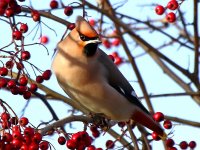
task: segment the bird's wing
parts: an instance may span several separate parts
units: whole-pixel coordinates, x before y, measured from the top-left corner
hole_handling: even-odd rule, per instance
[[[107,55],[106,53],[99,49],[100,55],[98,60],[107,68],[108,74],[108,80],[110,85],[114,88],[128,100],[132,103],[139,107],[141,109],[145,112],[150,115],[149,111],[146,109],[138,99],[136,95],[134,90],[130,84],[127,80],[119,70],[115,64],[113,62]]]

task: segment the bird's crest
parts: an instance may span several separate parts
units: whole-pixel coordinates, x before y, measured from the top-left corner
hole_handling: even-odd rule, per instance
[[[94,38],[92,37],[98,37],[98,34],[95,30],[83,17],[79,16],[78,15],[76,22],[76,30],[80,33],[88,37]]]

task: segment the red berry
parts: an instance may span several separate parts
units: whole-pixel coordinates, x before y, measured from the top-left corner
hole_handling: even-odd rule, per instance
[[[21,55],[22,60],[26,60],[30,59],[31,56],[29,51],[23,51],[22,50]]]
[[[187,149],[188,147],[188,143],[186,141],[182,141],[182,143],[181,141],[179,145],[181,149]]]
[[[33,19],[35,22],[40,21],[40,15],[38,11],[35,10],[31,12],[31,15]]]
[[[0,8],[5,9],[7,8],[8,4],[6,1],[2,0],[0,2]]]
[[[14,13],[17,14],[21,13],[22,10],[20,5],[16,5],[13,9],[14,9]]]
[[[15,132],[19,132],[20,133],[21,132],[20,127],[19,125],[14,125],[16,126],[12,126],[12,132],[14,133]]]
[[[96,138],[99,137],[100,133],[98,130],[97,131],[93,131],[92,134],[92,136]]]
[[[174,145],[175,144],[173,139],[167,139],[165,142],[167,147],[173,147]]]
[[[29,146],[27,144],[23,144],[20,148],[20,150],[29,150]]]
[[[12,135],[9,133],[5,132],[2,137],[2,140],[6,142],[11,142],[13,139]]]
[[[122,128],[127,124],[124,122],[118,122],[118,126]]]
[[[41,139],[42,141],[42,137],[41,133],[37,132],[34,134],[34,135],[32,140],[36,143],[40,143]]]
[[[47,150],[49,147],[49,142],[45,141],[43,141],[39,144],[39,148],[42,150]]]
[[[117,65],[120,65],[123,61],[121,57],[115,57],[115,62],[113,62]]]
[[[14,65],[13,61],[7,61],[6,64],[6,68],[8,69],[12,69]]]
[[[8,73],[8,69],[5,67],[1,67],[0,70],[0,75],[2,76],[6,76]]]
[[[19,89],[16,87],[14,87],[10,89],[11,93],[14,95],[20,94],[19,93]]]
[[[4,121],[8,121],[10,118],[10,114],[6,112],[3,112],[1,115],[1,119]]]
[[[77,146],[75,141],[71,139],[72,140],[68,140],[66,144],[67,148],[71,149],[75,149],[76,147]]]
[[[48,150],[49,146],[49,142],[45,141],[41,141],[43,142],[40,142],[39,147],[41,150]]]
[[[111,149],[115,147],[113,146],[115,146],[113,141],[111,140],[107,140],[106,143],[106,147]]]
[[[0,7],[0,16],[3,16],[5,12],[5,9]],[[0,1],[0,3],[1,3],[1,2]]]
[[[175,147],[171,147],[166,150],[177,150],[177,148]]]
[[[36,92],[38,88],[37,84],[31,83],[30,86],[29,90],[32,92]]]
[[[24,99],[30,99],[31,95],[31,92],[30,91],[27,91],[23,92],[23,95]]]
[[[44,44],[47,44],[49,40],[47,36],[43,36],[40,38],[40,42]]]
[[[157,122],[160,122],[164,120],[164,114],[161,112],[157,112],[153,115],[153,119]]]
[[[87,147],[87,150],[96,150],[95,146],[91,145]]]
[[[22,22],[20,26],[20,30],[22,33],[26,33],[28,30],[28,25],[23,23]]]
[[[108,55],[108,56],[114,63],[115,59],[113,56],[114,55]]]
[[[30,145],[32,141],[32,137],[24,135],[23,138],[24,143],[26,143],[26,144]]]
[[[110,54],[115,58],[120,56],[119,55],[116,51],[115,51]]]
[[[6,150],[13,150],[14,148],[14,147],[11,142],[6,144],[5,144],[3,148]]]
[[[194,141],[190,141],[189,146],[192,150],[193,149],[196,147],[196,142]]]
[[[42,76],[44,80],[49,80],[52,74],[51,70],[47,70],[43,72]]]
[[[164,128],[167,129],[171,129],[172,126],[172,122],[169,120],[165,120],[163,124]]]
[[[109,40],[105,39],[101,41],[103,42],[102,43],[105,47],[109,49],[110,47],[111,49],[111,44]]]
[[[96,148],[96,150],[104,150],[101,148]]]
[[[24,117],[22,117],[21,119],[20,117],[19,124],[22,126],[26,126],[29,122],[28,118]]]
[[[171,23],[175,22],[176,20],[176,15],[172,12],[168,13],[166,16],[166,20]]]
[[[22,138],[22,134],[21,133],[16,131],[17,132],[13,132],[12,135],[13,139],[16,139],[21,140]]]
[[[75,23],[71,23],[67,25],[67,27],[69,30],[73,30],[75,27]]]
[[[95,125],[91,125],[90,127],[90,131],[94,132],[97,131],[98,131],[97,126]]]
[[[12,17],[14,14],[14,10],[11,8],[7,8],[5,11],[5,15],[8,17]]]
[[[23,63],[19,62],[21,63],[16,63],[17,67],[18,70],[22,70],[24,67]]]
[[[91,19],[90,18],[89,23],[91,26],[95,26],[96,23],[94,19]]]
[[[7,85],[7,80],[4,78],[0,78],[0,88],[8,86]]]
[[[22,145],[22,141],[18,139],[14,139],[12,140],[12,144],[16,149],[20,149],[20,148]]]
[[[11,89],[12,88],[16,86],[16,82],[15,81],[11,79],[11,80],[8,81],[7,86],[7,87]]]
[[[4,129],[8,129],[12,126],[11,125],[10,121],[3,121],[1,124],[2,128]]]
[[[58,8],[58,2],[56,0],[52,0],[50,3],[50,7],[53,9]]]
[[[64,9],[64,11],[65,15],[70,16],[73,14],[73,8],[70,6],[66,6]]]
[[[112,43],[113,46],[119,46],[121,42],[120,43],[120,39],[117,38],[113,40]]]
[[[33,137],[34,133],[34,128],[30,127],[26,127],[24,130],[24,135],[26,136]]]
[[[40,75],[39,74],[36,78],[36,82],[38,83],[42,83],[44,80],[42,76]]]
[[[16,117],[12,117],[10,120],[11,124],[13,125],[17,125],[18,123],[18,118]]]
[[[29,150],[38,150],[39,148],[39,144],[37,144],[33,142],[33,144],[32,142],[29,146]]]
[[[158,141],[160,140],[160,138],[158,134],[154,131],[151,135],[153,140]]]
[[[177,9],[179,5],[177,1],[176,0],[172,0],[168,2],[167,7],[168,9],[173,10]]]
[[[65,137],[61,136],[58,138],[58,142],[60,145],[64,145],[66,142],[66,141]]]
[[[27,77],[23,76],[19,78],[19,84],[23,86],[26,86],[28,82],[28,81]]]
[[[21,40],[22,36],[22,32],[21,32],[17,30],[15,31],[14,31],[12,35],[13,37],[13,39],[17,40]]]
[[[157,5],[155,9],[156,14],[161,15],[165,12],[165,8],[161,5]]]
[[[18,87],[18,93],[21,95],[23,95],[24,92],[27,91],[27,86],[23,86],[21,85],[19,86]]]

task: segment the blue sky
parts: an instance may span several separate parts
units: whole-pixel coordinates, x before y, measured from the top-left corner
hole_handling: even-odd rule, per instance
[[[166,75],[152,60],[147,54],[145,56],[137,58],[136,60],[146,84],[149,93],[156,94],[175,92],[183,92],[183,90]],[[172,97],[154,98],[152,101],[155,111],[160,111],[170,116],[176,116],[181,118],[190,119],[194,121],[199,121],[200,114],[198,105],[192,101],[190,97],[184,96],[179,97]],[[53,51],[65,30],[64,26],[54,22],[49,21],[48,19],[42,18],[43,21],[56,31],[57,37],[53,31],[48,29],[42,24],[42,34],[48,36],[50,41],[46,46],[49,50],[50,55],[48,55],[45,49],[41,46],[26,47],[31,53],[31,57],[30,61],[43,70],[49,69],[51,65]],[[139,7],[135,5],[151,4],[151,1],[146,2],[137,0],[133,2],[129,2],[120,8],[120,12],[124,12],[135,17],[143,20],[147,20],[147,18],[159,19],[163,17],[157,16],[154,12],[154,7]],[[50,116],[48,111],[40,100],[36,99],[32,99],[24,115],[30,118],[32,124],[37,125],[41,120],[48,121]],[[188,62],[191,62],[189,67],[192,68],[193,54],[189,51],[182,48],[181,50],[177,50],[177,45],[173,45],[161,51],[175,61],[187,68]],[[200,142],[199,137],[200,133],[199,129],[183,125],[176,125],[174,128],[174,135],[173,139],[178,143],[183,140],[189,141],[194,140],[199,144]],[[21,96],[13,96],[2,90],[1,92],[0,98],[4,99],[16,112],[16,113],[20,115],[20,111],[24,106],[26,102]],[[130,64],[125,64],[118,67],[134,87],[138,96],[143,96],[133,71],[130,70]],[[166,41],[170,39],[165,39],[159,34],[147,32],[140,32],[144,39],[148,41],[156,47],[162,44],[163,41]],[[11,36],[10,28],[5,23],[1,23],[0,26],[0,47],[1,47],[9,43],[8,40]],[[50,101],[51,105],[56,111],[56,112],[60,119],[69,115],[68,109],[62,102],[54,101]],[[65,94],[57,83],[54,74],[50,81],[45,81],[44,84],[56,91],[65,95]],[[72,17],[65,17],[62,10],[60,10],[51,12],[70,21],[74,22],[76,16],[83,13],[76,9]],[[41,1],[35,0],[32,3],[35,8],[41,9],[45,9],[49,8],[49,0],[43,0],[41,6]],[[181,9],[187,11],[186,15],[189,21],[193,21],[191,17],[192,13],[187,9],[192,7],[190,2],[187,1],[182,4]],[[134,57],[144,52],[142,49],[138,47],[134,48],[134,45],[130,38],[127,38],[127,42],[130,42],[130,46],[132,49]],[[113,51],[119,51],[121,56],[126,57],[120,46],[109,50],[102,46],[100,47],[109,54]],[[30,20],[24,18],[20,18],[20,21],[24,23],[28,23],[30,29],[37,25]],[[162,149],[162,142],[153,142],[153,150]],[[79,129],[83,127],[81,124],[74,124],[74,129],[67,128],[69,132],[74,132],[78,131],[75,127]],[[101,17],[99,13],[88,11],[88,15],[92,18],[96,18]],[[100,147],[105,141],[107,134],[104,138],[99,139],[94,143]],[[34,35],[34,32],[25,38],[25,42],[32,43],[32,39]],[[175,38],[177,33],[172,24],[168,32],[174,34]],[[60,147],[54,140],[52,136],[52,142],[57,149],[64,149],[65,146]],[[168,1],[157,1],[152,2],[165,5]],[[39,33],[33,41],[39,41]],[[75,1],[66,1],[65,5]],[[34,78],[34,73],[30,75]],[[31,68],[27,65],[27,69]],[[199,145],[196,149],[200,149]],[[136,129],[134,132],[138,133]],[[54,138],[58,137],[56,134]],[[145,105],[144,101],[141,102]]]

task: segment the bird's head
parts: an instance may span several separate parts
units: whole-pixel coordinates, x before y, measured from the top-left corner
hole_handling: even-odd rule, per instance
[[[94,55],[95,55],[96,52],[98,47],[98,44],[101,43],[98,33],[95,30],[83,17],[79,16],[78,15],[76,22],[76,26],[71,33],[76,36],[76,42],[80,48],[80,51],[81,49],[83,53],[86,57],[90,57]]]

